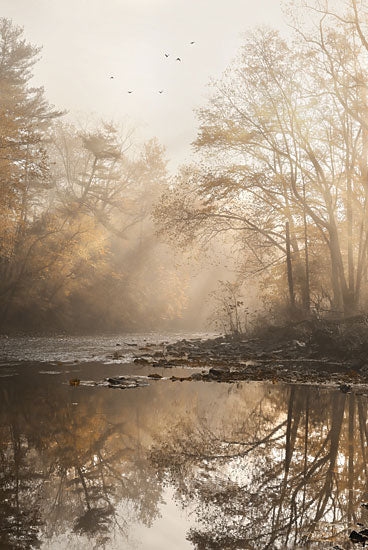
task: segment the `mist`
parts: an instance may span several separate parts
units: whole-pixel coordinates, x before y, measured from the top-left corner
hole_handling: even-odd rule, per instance
[[[2,0],[0,32],[0,547],[17,550],[86,548],[159,550],[250,549],[320,550],[330,544],[335,550],[368,544],[368,476],[366,451],[368,430],[368,0],[228,0],[163,0],[51,1]]]
[[[194,23],[191,5],[178,4],[176,12],[163,1],[153,9],[151,5],[126,3],[123,8],[113,4],[105,13],[94,3],[84,22],[92,26],[79,32],[73,17],[62,61],[50,31],[41,30],[36,8],[26,29],[8,17],[1,19],[2,69],[1,250],[1,330],[125,331],[216,328],[241,333],[269,318],[275,323],[317,315],[351,315],[365,310],[367,302],[366,171],[366,95],[363,78],[368,59],[363,25],[355,4],[341,3],[332,11],[283,3],[274,14],[278,29],[254,26],[242,34],[230,25],[243,8],[235,1],[232,12],[214,4],[215,13],[226,16],[221,23],[204,24],[208,6],[202,6]],[[228,39],[219,59],[212,43],[219,24]],[[25,4],[5,5],[5,11],[20,17],[28,12]],[[120,45],[131,49],[121,53],[118,31],[129,21],[135,30],[126,33]],[[104,23],[97,43],[90,40],[97,15]],[[69,70],[76,71],[71,82],[65,73],[65,56],[71,47]],[[42,48],[27,39],[38,34],[46,43]],[[262,14],[254,10],[248,12],[257,24]],[[67,6],[57,13],[66,24]],[[140,38],[149,21],[153,26],[147,36]],[[145,120],[145,131],[137,119],[138,111]],[[56,81],[49,79],[60,63]],[[142,73],[137,64],[151,69]],[[344,19],[345,12],[356,19]]]

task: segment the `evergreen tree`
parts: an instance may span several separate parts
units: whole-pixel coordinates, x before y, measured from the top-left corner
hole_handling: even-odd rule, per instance
[[[15,26],[10,19],[0,18],[0,257],[2,261],[13,253],[18,239],[21,239],[28,221],[34,214],[33,210],[36,192],[48,185],[48,166],[45,146],[48,130],[52,121],[63,113],[51,107],[45,99],[43,87],[31,87],[32,69],[38,58],[41,49],[27,42],[23,36],[23,27]]]

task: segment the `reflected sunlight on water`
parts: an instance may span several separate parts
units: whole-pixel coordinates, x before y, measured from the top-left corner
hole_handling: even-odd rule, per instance
[[[29,361],[57,361],[66,362],[75,360],[84,361],[101,361],[107,363],[114,361],[107,356],[112,354],[112,350],[119,350],[123,356],[114,362],[124,363],[131,361],[136,356],[138,347],[148,346],[146,344],[163,345],[185,338],[207,338],[214,337],[215,333],[161,333],[151,332],[151,333],[81,336],[71,336],[63,335],[52,337],[38,336],[8,337],[0,336],[0,363],[6,360]]]

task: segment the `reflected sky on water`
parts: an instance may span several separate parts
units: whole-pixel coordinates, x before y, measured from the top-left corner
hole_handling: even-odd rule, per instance
[[[368,500],[367,443],[367,400],[360,396],[316,387],[271,385],[255,383],[228,384],[193,382],[150,381],[149,387],[124,390],[95,387],[71,387],[68,382],[74,368],[80,378],[100,379],[105,375],[142,373],[132,364],[106,366],[64,365],[59,376],[38,374],[46,365],[25,363],[11,367],[17,374],[0,379],[0,548],[42,548],[46,549],[119,548],[150,550],[177,549],[236,549],[329,548],[336,544],[349,549],[348,534],[359,522],[368,527],[368,511],[359,505]],[[10,371],[5,365],[1,372]]]

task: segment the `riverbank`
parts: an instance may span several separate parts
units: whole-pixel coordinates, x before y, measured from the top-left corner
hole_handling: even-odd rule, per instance
[[[141,385],[141,376],[145,377],[145,385],[161,381],[159,380],[217,382],[264,381],[274,384],[282,383],[327,385],[348,391],[352,388],[356,391],[368,394],[368,326],[365,318],[361,316],[341,321],[323,321],[310,320],[284,327],[265,327],[251,337],[244,335],[228,336],[205,333],[144,333],[80,337],[74,336],[0,338],[0,364],[4,367],[0,376],[10,376],[15,365],[18,372],[29,371],[31,364],[34,371],[57,373],[68,382],[71,373],[81,381],[81,385],[90,381],[97,385],[119,388],[133,387],[131,377],[137,377],[137,387]]]
[[[148,349],[141,355],[135,359],[136,363],[149,365],[153,367],[168,368],[184,366],[203,370],[180,380],[195,380],[225,382],[234,382],[246,380],[297,383],[337,384],[344,391],[349,391],[351,386],[363,386],[368,393],[368,325],[365,317],[358,316],[342,321],[321,321],[311,320],[285,327],[269,327],[257,336],[249,338],[243,335],[225,336],[209,339],[183,339],[168,345],[162,350],[157,350],[153,353]]]

